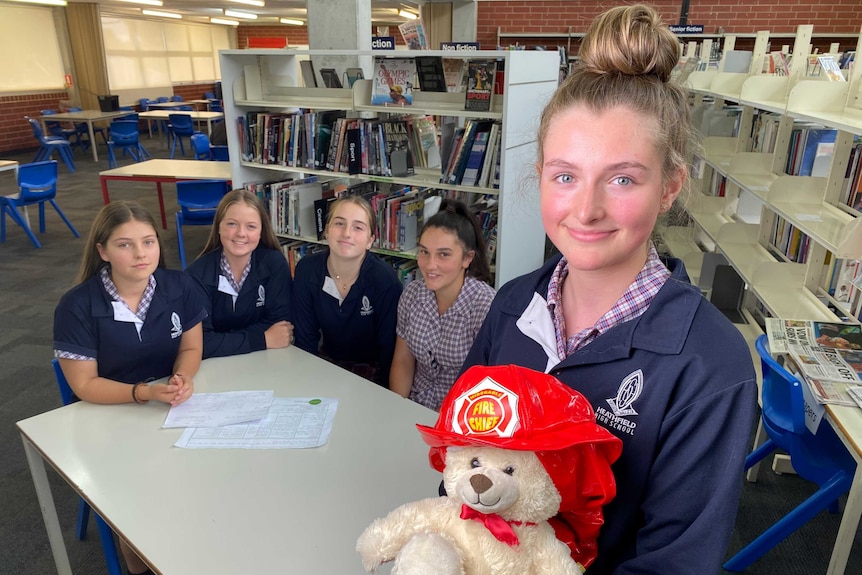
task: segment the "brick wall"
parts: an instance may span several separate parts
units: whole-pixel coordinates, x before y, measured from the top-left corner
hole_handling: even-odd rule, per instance
[[[688,19],[688,24],[703,24],[705,33],[716,33],[720,27],[727,33],[752,33],[762,30],[783,34],[793,32],[799,24],[814,24],[814,34],[833,33],[847,33],[858,34],[862,20],[862,12],[859,8],[859,0],[831,0],[825,3],[818,0],[712,0],[708,2],[691,3]],[[498,26],[503,32],[566,33],[571,26],[573,32],[584,32],[593,18],[611,4],[604,0],[583,0],[576,2],[565,0],[526,0],[488,1],[478,0],[477,38],[483,49],[493,49],[497,44]],[[680,0],[651,0],[651,4],[657,8],[668,23],[678,23],[680,11]],[[502,38],[503,45],[518,43],[530,46],[539,44],[558,45],[554,39]],[[839,39],[842,49],[855,49],[856,39]],[[815,40],[812,45],[819,47],[820,40]]]
[[[215,84],[213,83],[205,83],[203,84],[195,84],[177,85],[173,86],[173,94],[182,96],[183,100],[194,100],[203,99],[205,92],[214,92]]]
[[[39,144],[33,136],[32,129],[23,116],[38,117],[42,109],[53,109],[60,112],[59,101],[68,99],[68,93],[64,91],[55,92],[25,95],[0,97],[0,152],[11,152],[38,148]]]

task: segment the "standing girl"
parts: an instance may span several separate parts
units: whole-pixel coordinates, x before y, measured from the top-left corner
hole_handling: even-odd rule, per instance
[[[347,196],[333,202],[329,209],[326,226],[327,250],[303,257],[296,266],[294,318],[295,323],[296,345],[383,386],[387,385],[395,342],[396,309],[402,287],[393,269],[369,251],[375,239],[376,217],[368,202],[359,196]]]
[[[132,202],[113,202],[102,208],[95,218],[86,245],[77,284],[62,297],[55,311],[54,328],[54,353],[76,398],[95,403],[145,403],[151,399],[177,405],[192,396],[194,378],[200,366],[202,354],[202,329],[200,323],[207,313],[192,280],[182,272],[165,269],[161,241],[153,218],[144,208]],[[121,541],[121,549],[131,573],[148,573],[147,566]],[[146,383],[167,377],[164,383]]]
[[[488,283],[490,274],[483,237],[475,216],[463,203],[452,200],[444,200],[439,211],[424,224],[419,236],[418,263],[423,279],[409,283],[398,305],[397,337],[389,387],[394,391],[432,409],[438,410],[455,379],[494,298],[495,291]]]
[[[292,280],[289,267],[280,247],[263,204],[252,192],[241,189],[228,192],[219,203],[209,237],[200,257],[185,270],[203,289],[209,316],[204,322],[204,357],[228,356],[266,349],[288,347],[292,339],[291,308]]]
[[[464,366],[515,364],[550,373],[588,397],[596,412],[597,421],[623,440],[622,456],[614,465],[618,496],[606,507],[596,562],[587,570],[592,575],[647,573],[678,575],[717,573],[732,531],[742,482],[742,472],[757,403],[757,388],[749,348],[737,329],[690,284],[681,260],[660,260],[650,238],[659,214],[668,211],[684,186],[690,126],[687,92],[669,79],[679,55],[679,41],[650,6],[616,6],[598,17],[582,41],[579,64],[543,110],[538,136],[538,161],[541,213],[546,233],[561,253],[537,271],[510,282],[500,290]]]

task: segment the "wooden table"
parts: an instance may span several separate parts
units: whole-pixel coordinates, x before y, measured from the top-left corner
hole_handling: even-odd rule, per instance
[[[152,110],[154,111],[141,112],[138,118],[147,120],[150,138],[152,135],[152,120],[160,120],[165,121],[169,120],[170,114],[183,114],[191,116],[192,120],[197,122],[206,121],[207,124],[208,134],[211,134],[213,121],[224,118],[224,112],[211,112],[179,110]]]
[[[69,575],[71,570],[45,468],[45,461],[122,537],[157,574],[235,575],[239,573],[357,575],[364,573],[354,542],[369,523],[405,502],[436,496],[441,475],[430,468],[427,449],[414,424],[434,425],[436,413],[293,346],[230,357],[205,360],[195,381],[195,392],[274,389],[276,397],[333,397],[339,402],[328,444],[314,449],[255,450],[231,449],[188,450],[173,447],[183,430],[161,428],[169,406],[152,401],[147,404],[99,405],[80,402],[18,422],[58,572]]]
[[[95,140],[94,129],[94,123],[100,121],[109,120],[134,113],[127,111],[105,112],[98,110],[84,110],[77,112],[67,112],[38,117],[40,118],[44,134],[48,134],[47,130],[46,121],[70,121],[74,123],[86,123],[88,127],[88,131],[93,159],[94,161],[98,161],[97,145]]]
[[[862,514],[862,410],[857,407],[826,404],[826,418],[855,460],[857,465],[842,517],[829,565],[827,571],[827,575],[840,575],[845,573],[847,564]],[[855,568],[850,573],[858,573]]]
[[[186,180],[206,179],[231,180],[231,174],[230,163],[198,160],[153,159],[145,161],[101,172],[99,173],[104,204],[110,203],[108,188],[108,180],[147,181],[156,182],[163,229],[167,229],[162,189],[162,183]]]

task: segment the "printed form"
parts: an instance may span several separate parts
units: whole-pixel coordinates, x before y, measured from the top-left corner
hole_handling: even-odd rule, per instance
[[[309,448],[322,446],[328,441],[338,404],[338,400],[334,398],[275,398],[269,408],[268,412],[261,420],[218,427],[196,428],[187,428],[175,445],[182,448],[201,449],[226,449],[230,448],[255,449]]]
[[[166,428],[187,427],[218,427],[233,424],[259,420],[265,417],[269,410],[274,398],[274,393],[271,389],[263,391],[240,391],[217,393],[194,394],[186,401],[176,406],[172,406],[162,427]]]

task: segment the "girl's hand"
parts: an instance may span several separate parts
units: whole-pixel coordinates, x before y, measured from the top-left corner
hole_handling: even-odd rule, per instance
[[[293,326],[290,322],[284,321],[279,321],[268,328],[265,333],[266,349],[283,348],[288,347],[291,343],[293,335]]]
[[[175,374],[171,376],[166,384],[154,384],[150,385],[151,398],[175,406],[187,400],[193,394],[193,381],[182,374]]]

